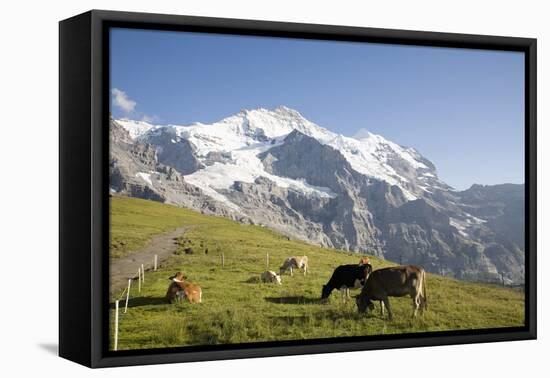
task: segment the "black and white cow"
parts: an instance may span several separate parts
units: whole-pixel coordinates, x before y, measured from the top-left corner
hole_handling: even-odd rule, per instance
[[[372,270],[372,266],[369,264],[362,265],[352,264],[337,266],[327,284],[323,285],[321,299],[327,299],[335,288],[341,291],[343,299],[350,299],[349,290],[362,288]]]

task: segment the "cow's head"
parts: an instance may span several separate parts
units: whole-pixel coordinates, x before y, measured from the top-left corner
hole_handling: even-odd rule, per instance
[[[182,281],[188,278],[182,273],[184,272],[177,272],[176,274],[170,277],[169,276],[169,280],[175,281],[174,280],[178,281]]]
[[[321,300],[322,299],[327,299],[330,295],[332,291],[332,289],[326,285],[323,285],[322,290]]]
[[[275,274],[275,280],[277,284],[282,285],[282,280],[280,275]]]
[[[372,272],[373,270],[372,265],[368,264],[365,264],[361,266],[365,267],[364,268],[364,277],[365,283],[366,281]]]
[[[370,299],[367,296],[359,294],[356,298],[356,302],[359,314],[360,313],[366,313],[368,309],[369,310],[373,310],[374,309],[374,305]]]

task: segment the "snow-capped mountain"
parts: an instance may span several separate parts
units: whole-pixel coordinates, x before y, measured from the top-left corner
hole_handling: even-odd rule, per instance
[[[415,149],[401,146],[380,136],[365,131],[355,137],[340,135],[307,120],[297,111],[283,106],[273,110],[263,109],[245,110],[212,124],[172,125],[157,125],[131,120],[111,121],[111,191],[123,194],[168,202],[210,213],[224,215],[241,221],[264,225],[291,236],[330,247],[376,254],[397,261],[423,264],[428,270],[464,278],[496,277],[504,271],[511,281],[517,282],[523,279],[523,245],[516,240],[510,243],[500,241],[505,236],[490,228],[488,220],[469,211],[463,197],[438,178],[435,166]],[[500,253],[496,254],[494,244],[498,244]]]
[[[291,187],[323,195],[331,195],[321,188],[312,188],[299,181],[270,176],[265,171],[256,155],[282,142],[285,136],[295,130],[339,151],[356,171],[363,174],[399,187],[410,201],[423,196],[423,192],[441,188],[448,189],[447,185],[438,180],[434,165],[419,154],[415,149],[402,147],[378,135],[368,133],[363,135],[358,139],[337,134],[315,124],[306,119],[295,110],[282,106],[272,111],[265,109],[244,110],[237,114],[212,124],[197,123],[187,126],[156,126],[143,122],[124,120],[116,121],[127,130],[133,139],[147,141],[154,137],[165,133],[174,135],[169,140],[174,144],[183,139],[188,141],[194,146],[196,155],[199,161],[210,161],[209,156],[216,154],[231,155],[231,160],[222,166],[212,163],[185,179],[204,190],[215,189],[228,189],[235,180],[251,183],[258,177],[263,176],[274,180],[283,187]]]

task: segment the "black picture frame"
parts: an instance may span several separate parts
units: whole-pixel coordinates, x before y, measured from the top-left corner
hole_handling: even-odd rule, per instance
[[[537,334],[536,299],[536,39],[335,26],[168,15],[93,10],[60,22],[59,28],[59,173],[59,356],[90,367],[102,367],[289,355],[488,342],[535,339]],[[247,344],[110,352],[108,348],[108,237],[109,233],[108,174],[108,135],[109,109],[108,82],[109,78],[108,29],[115,26],[147,29],[193,31],[212,33],[332,40],[373,42],[389,44],[433,46],[514,51],[525,52],[525,153],[526,195],[525,214],[526,238],[525,327],[483,330],[423,333],[411,335],[387,335],[300,341],[287,341]]]

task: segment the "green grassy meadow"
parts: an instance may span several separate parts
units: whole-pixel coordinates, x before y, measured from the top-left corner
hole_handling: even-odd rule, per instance
[[[224,218],[202,215],[193,211],[150,201],[115,196],[111,200],[111,249],[112,257],[125,255],[144,244],[151,236],[182,226],[189,226],[189,230],[179,241],[178,252],[162,263],[157,272],[147,271],[141,294],[138,295],[136,285],[132,287],[128,313],[120,313],[118,350],[184,346],[336,337],[524,326],[524,293],[505,288],[459,281],[431,274],[427,278],[428,311],[417,319],[411,320],[412,307],[411,298],[390,298],[394,314],[394,321],[382,320],[379,307],[365,315],[358,315],[354,300],[344,303],[336,290],[326,303],[319,301],[322,285],[328,281],[335,267],[342,264],[359,262],[358,255],[290,240],[266,228],[241,224]],[[203,303],[194,305],[187,303],[168,304],[164,298],[169,282],[168,277],[178,271],[183,271],[191,281],[200,285],[203,291]],[[305,277],[297,271],[293,277],[284,274],[282,286],[258,282],[260,273],[266,270],[266,253],[269,253],[269,269],[277,272],[284,258],[294,255],[308,255],[311,272]],[[374,269],[394,265],[394,263],[371,257]],[[193,248],[193,254],[183,254],[183,248]],[[225,255],[225,267],[221,266],[221,252]]]

